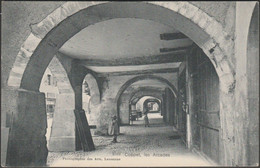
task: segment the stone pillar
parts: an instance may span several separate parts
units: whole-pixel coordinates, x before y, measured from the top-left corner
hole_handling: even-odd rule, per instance
[[[166,119],[166,123],[170,125],[170,110],[171,112],[170,105],[170,94],[169,96],[170,92],[169,94],[170,90],[167,88],[165,88],[165,99],[166,109],[165,107],[166,117],[165,115]]]
[[[99,95],[95,94],[92,94],[89,102],[89,106],[90,114],[88,120],[90,124],[91,122],[91,125],[97,125],[99,119],[100,111],[100,99]]]
[[[46,163],[48,152],[46,139],[45,134],[46,134],[47,122],[46,110],[45,101],[45,97],[44,93],[36,92],[25,90],[2,89],[2,92],[4,99],[2,99],[3,110],[7,115],[7,122],[6,126],[11,128],[10,129],[7,152],[7,166],[44,166]]]
[[[173,125],[174,110],[175,106],[174,108],[174,100],[175,102],[174,98],[175,99],[173,94],[171,90],[169,88],[165,88],[165,96],[164,100],[165,104],[165,122],[170,125]]]
[[[78,86],[74,86],[75,98],[75,106],[74,108],[78,110],[81,110],[82,108],[82,86],[78,84]],[[75,143],[76,151],[82,150],[81,142],[80,137],[80,135],[78,131],[78,127],[75,121],[74,125],[75,123]],[[74,114],[75,116],[75,113]]]
[[[235,137],[234,134],[234,122],[235,124],[234,117],[234,113],[233,109],[235,105],[234,102],[234,95],[231,93],[226,93],[221,90],[220,91],[220,117],[221,124],[220,135],[220,141],[219,147],[220,145],[220,152],[219,150],[220,155],[220,159],[221,165],[230,166],[234,165],[234,151],[235,153],[234,146]],[[220,76],[220,81],[223,80]]]
[[[112,119],[110,118],[115,115],[117,116],[117,111],[116,106],[115,99],[111,98],[105,98],[101,101],[100,108],[100,109],[97,122],[97,129],[95,130],[95,134],[98,135],[107,135],[108,131],[108,127]]]
[[[119,101],[120,104],[119,109],[120,124],[123,125],[128,125],[130,123],[129,110],[129,104],[130,94],[128,93],[123,93],[120,100]]]
[[[53,120],[51,134],[48,148],[50,152],[51,151],[56,151],[54,152],[63,151],[75,151],[75,122],[74,109],[75,105],[74,98],[74,94],[68,93],[66,94],[59,94],[56,99],[56,105]]]
[[[85,77],[88,72],[87,72],[86,68],[80,65],[80,61],[78,60],[73,60],[71,64],[71,68],[68,74],[68,76],[75,94],[75,102],[74,113],[76,121],[75,124],[75,142],[76,150],[79,150],[90,151],[95,149],[90,130],[86,116],[85,112],[82,107],[82,84]]]
[[[82,108],[82,80],[80,80],[76,78],[75,77],[73,83],[74,81],[75,103],[75,108],[74,113],[76,121],[75,123],[76,129],[76,150],[80,150],[83,149],[83,151],[90,151],[95,150],[94,144],[92,138],[89,125],[88,124],[88,123],[85,112]]]
[[[162,95],[162,110],[163,120],[166,124],[166,120],[167,116],[165,115],[167,115],[166,102],[166,98],[165,91]]]

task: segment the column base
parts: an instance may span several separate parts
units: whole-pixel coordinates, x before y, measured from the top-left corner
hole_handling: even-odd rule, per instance
[[[68,110],[56,109],[54,113],[54,117],[53,120],[51,133],[48,147],[49,151],[57,152],[64,151],[74,151],[76,150],[75,145],[75,120],[74,111],[72,110]]]

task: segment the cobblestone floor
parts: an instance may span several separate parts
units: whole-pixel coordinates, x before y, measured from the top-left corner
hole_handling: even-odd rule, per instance
[[[93,139],[96,147],[96,151],[86,152],[81,151],[73,152],[49,152],[47,164],[50,166],[104,166],[102,167],[108,166],[112,167],[121,166],[212,166],[204,159],[186,149],[177,133],[171,126],[167,126],[162,122],[162,118],[155,118],[156,115],[150,114],[150,127],[144,127],[142,120],[136,121],[130,126],[125,126],[120,128],[121,133],[118,138],[118,143],[111,143],[112,137],[108,136],[94,136]]]

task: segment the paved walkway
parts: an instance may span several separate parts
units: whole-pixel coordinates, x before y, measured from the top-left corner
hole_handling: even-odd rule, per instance
[[[88,167],[93,166],[101,166],[103,167],[108,166],[112,167],[123,166],[172,166],[212,166],[207,161],[186,149],[180,138],[171,126],[164,125],[161,118],[157,118],[156,114],[149,114],[150,122],[150,127],[144,127],[143,120],[135,121],[133,126],[125,126],[120,128],[122,134],[118,138],[119,143],[111,143],[112,137],[94,136],[93,139],[96,147],[96,151],[86,152],[79,151],[75,152],[49,152],[47,165],[52,166],[84,166]]]

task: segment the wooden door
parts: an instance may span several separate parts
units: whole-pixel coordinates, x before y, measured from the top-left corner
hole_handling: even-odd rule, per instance
[[[179,110],[178,119],[178,129],[181,134],[182,139],[186,142],[186,137],[187,125],[186,127],[187,121],[187,114],[185,109],[187,102],[186,103],[187,98],[186,91],[186,72],[185,74],[186,69],[184,69],[180,74],[179,72],[178,79],[178,95],[179,93],[178,100],[178,112]]]
[[[209,157],[215,161],[219,163],[219,131],[220,127],[219,106],[219,79],[216,72],[214,67],[211,62],[201,49],[197,49],[192,53],[190,61],[191,65],[192,77],[193,100],[192,111],[193,115],[192,119],[193,127],[193,145]]]

